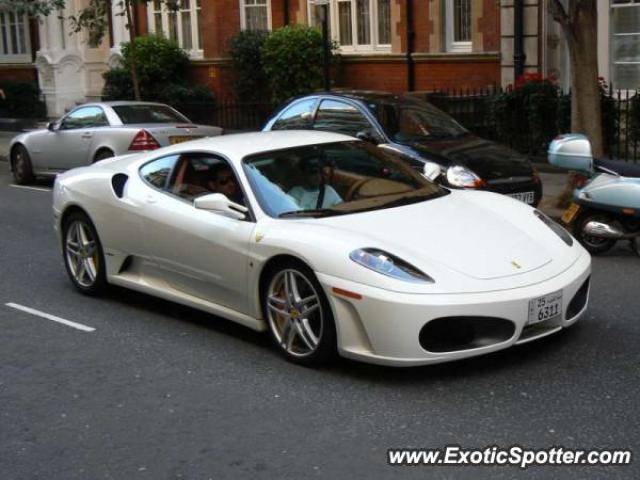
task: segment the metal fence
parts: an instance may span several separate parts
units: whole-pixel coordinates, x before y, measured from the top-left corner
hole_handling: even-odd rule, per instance
[[[497,87],[487,89],[439,90],[414,94],[426,99],[452,116],[468,129],[479,136],[506,144],[523,153],[544,158],[549,141],[559,134],[570,131],[570,95],[558,94],[556,103],[534,122],[537,127],[529,127],[531,111],[496,111],[496,99],[509,91]],[[602,94],[603,128],[606,155],[636,163],[640,158],[640,96],[637,91],[624,91],[608,89]],[[246,103],[234,101],[224,101],[214,104],[187,103],[175,106],[193,121],[198,123],[221,126],[227,131],[242,131],[259,130],[276,108],[270,103]]]

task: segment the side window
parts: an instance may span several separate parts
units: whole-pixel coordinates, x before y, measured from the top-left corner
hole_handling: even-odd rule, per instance
[[[84,128],[89,128],[105,126],[109,125],[106,116],[101,107],[85,107],[77,110],[65,117],[61,123],[60,128],[62,130],[66,130]]]
[[[297,129],[307,129],[311,128],[312,120],[313,107],[315,103],[315,98],[298,102],[286,109],[272,126],[272,130]]]
[[[174,155],[172,156],[164,157],[150,162],[141,167],[140,172],[143,179],[153,186],[159,189],[166,190],[171,174],[175,167],[177,162],[180,157],[179,155]]]
[[[361,111],[353,106],[344,102],[332,100],[323,100],[319,108],[313,128],[319,130],[341,133],[355,137],[360,132],[373,129],[373,127],[369,121]]]

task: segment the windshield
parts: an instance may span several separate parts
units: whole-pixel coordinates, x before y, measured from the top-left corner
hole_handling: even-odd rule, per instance
[[[388,137],[399,143],[409,143],[418,141],[459,136],[468,132],[451,117],[427,102],[418,100],[386,101],[382,100],[367,104],[369,109],[377,118]]]
[[[247,175],[262,209],[270,216],[284,218],[308,216],[330,216],[384,208],[422,201],[445,194],[446,190],[429,181],[407,163],[405,157],[384,150],[364,142],[353,141],[307,146],[264,153],[245,158],[244,165]]]
[[[168,106],[164,105],[126,105],[112,106],[112,108],[124,124],[172,123],[191,123],[188,119],[175,110]]]

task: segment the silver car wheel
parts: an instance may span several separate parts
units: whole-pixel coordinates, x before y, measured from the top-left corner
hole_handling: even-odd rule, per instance
[[[68,227],[64,245],[66,261],[73,279],[82,287],[92,287],[96,281],[99,262],[99,254],[96,242],[88,225],[84,222],[80,220],[74,220]]]
[[[266,304],[269,324],[277,342],[287,353],[295,357],[305,357],[314,353],[318,347],[322,337],[324,326],[324,319],[323,310],[319,295],[310,281],[301,272],[291,269],[287,269],[279,272],[272,278],[267,291]]]

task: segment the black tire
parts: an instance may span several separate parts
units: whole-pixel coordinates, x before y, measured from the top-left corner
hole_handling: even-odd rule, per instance
[[[593,255],[598,255],[609,251],[615,244],[618,241],[614,239],[607,239],[597,238],[589,236],[584,233],[584,227],[589,221],[610,222],[611,220],[609,216],[603,213],[587,212],[576,221],[574,229],[574,233],[576,237],[585,248]]]
[[[107,286],[106,275],[106,269],[103,250],[96,229],[87,215],[78,211],[70,214],[64,221],[62,228],[62,238],[63,244],[62,249],[63,259],[67,273],[72,283],[81,293],[89,295],[97,295],[103,292]],[[84,236],[89,241],[85,243],[80,241],[78,227],[84,228]],[[89,274],[93,267],[93,275]],[[85,274],[79,273],[83,270]]]
[[[25,147],[22,145],[17,145],[12,149],[11,156],[11,164],[13,176],[15,183],[19,185],[24,185],[32,183],[35,179],[29,154]]]
[[[261,293],[261,301],[264,317],[268,324],[270,335],[279,351],[291,362],[305,366],[322,366],[337,358],[337,338],[334,318],[328,301],[321,286],[310,268],[300,261],[288,260],[280,263],[267,274]],[[286,287],[282,284],[282,291],[279,290],[281,281],[287,282],[283,276],[294,275],[294,283],[299,282],[294,288],[300,300],[309,300],[314,294],[317,301],[317,309],[312,300],[304,302],[280,300],[274,301],[275,291],[286,299]],[[269,305],[281,308],[278,314]],[[306,310],[311,310],[310,314],[304,315]],[[296,337],[289,342],[291,336]],[[314,344],[313,349],[308,347]]]
[[[113,152],[111,150],[107,149],[100,149],[96,154],[94,158],[93,163],[95,163],[105,159],[114,157],[115,156]]]

